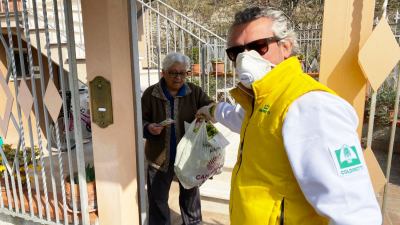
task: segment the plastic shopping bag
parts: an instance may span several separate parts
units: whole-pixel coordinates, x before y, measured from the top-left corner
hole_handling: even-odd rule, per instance
[[[213,125],[204,121],[195,119],[186,130],[185,134],[182,138],[178,145],[174,167],[175,173],[180,182],[184,188],[189,189],[203,184],[206,180],[220,172],[224,164],[225,156],[225,148],[229,143]]]

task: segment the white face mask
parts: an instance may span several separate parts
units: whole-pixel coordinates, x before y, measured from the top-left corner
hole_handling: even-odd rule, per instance
[[[250,89],[253,82],[260,79],[266,75],[275,65],[270,62],[262,57],[255,51],[251,50],[252,51],[246,51],[238,54],[236,61],[236,72],[239,76],[240,82],[246,87]]]

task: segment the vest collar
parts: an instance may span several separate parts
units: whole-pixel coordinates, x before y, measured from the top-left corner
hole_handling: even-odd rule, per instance
[[[168,101],[167,97],[165,95],[161,84],[164,78],[162,77],[158,83],[156,84],[155,85],[152,92],[152,96],[156,97],[163,100]],[[180,90],[183,89],[185,90],[182,93],[181,91],[181,95],[177,95],[176,97],[183,97],[188,95],[191,94],[192,90],[191,89],[187,83],[188,82],[184,82],[184,83]]]
[[[238,87],[235,88],[230,91],[231,96],[243,107],[245,111],[251,111],[252,109],[253,99],[257,103],[262,101],[263,98],[268,95],[272,92],[287,85],[294,79],[295,75],[303,73],[301,65],[297,57],[293,56],[285,60],[280,63],[275,67],[265,76],[261,79],[256,81],[252,84],[252,88],[255,96],[250,96]]]
[[[293,80],[294,76],[300,74],[298,73],[303,73],[300,62],[298,61],[297,57],[293,56],[281,62],[266,75],[262,79],[255,81],[252,85],[255,97],[258,98],[267,95],[276,89],[278,84],[279,86],[290,83]]]

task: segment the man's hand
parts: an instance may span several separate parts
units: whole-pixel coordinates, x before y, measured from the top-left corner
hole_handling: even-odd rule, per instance
[[[149,132],[153,135],[159,135],[162,131],[164,127],[156,123],[152,123],[148,125],[147,128]]]
[[[210,104],[202,107],[197,111],[196,116],[198,118],[205,118],[203,119],[213,122],[211,123],[216,123],[215,117],[214,116],[214,112],[216,107],[216,103],[212,103]]]

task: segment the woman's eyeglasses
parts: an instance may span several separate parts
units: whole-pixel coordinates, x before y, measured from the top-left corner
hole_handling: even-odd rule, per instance
[[[280,41],[280,39],[276,37],[268,37],[270,38],[266,38],[253,41],[244,45],[238,46],[234,46],[227,49],[226,50],[227,55],[230,60],[234,62],[236,61],[237,55],[245,51],[246,50],[254,50],[258,52],[261,56],[268,52],[269,48],[269,44],[271,43]]]
[[[176,78],[178,77],[185,78],[187,76],[188,72],[167,72],[168,76],[172,78]]]

